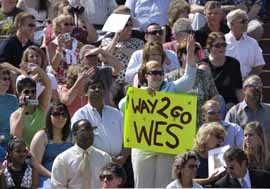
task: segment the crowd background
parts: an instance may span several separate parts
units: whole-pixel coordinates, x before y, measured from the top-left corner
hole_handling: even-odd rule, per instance
[[[118,188],[122,187],[151,188],[195,188],[210,187],[233,188],[270,188],[269,178],[270,174],[270,105],[263,101],[263,83],[260,75],[266,63],[259,42],[264,32],[262,18],[267,12],[268,0],[226,0],[218,1],[196,0],[65,0],[0,0],[0,176],[0,188]],[[196,134],[194,141],[185,141],[193,144],[193,149],[175,156],[138,149],[127,149],[123,147],[123,137],[126,96],[126,91],[129,86],[138,87],[147,91],[152,96],[158,91],[193,94],[198,95]],[[227,145],[232,146],[225,153],[226,171],[208,174],[208,150]],[[130,16],[123,30],[114,33],[102,31],[102,27],[110,14],[122,14]]]

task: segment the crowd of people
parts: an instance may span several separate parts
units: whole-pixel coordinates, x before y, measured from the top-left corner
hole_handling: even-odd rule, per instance
[[[0,0],[0,188],[82,188],[200,188],[207,187],[230,188],[270,188],[270,105],[263,102],[263,85],[260,75],[266,62],[258,42],[263,36],[263,23],[259,20],[268,5],[268,1],[260,0],[226,0],[218,1],[196,0],[51,0]],[[124,122],[127,99],[126,94],[127,88],[131,86],[145,90],[153,97],[158,92],[193,94],[197,96],[196,136],[185,143],[193,144],[193,149],[177,155],[162,153],[135,148],[124,148]],[[224,153],[225,171],[209,173],[209,150],[227,145],[231,147]],[[101,30],[110,14],[127,15],[128,19],[122,29],[114,33]]]

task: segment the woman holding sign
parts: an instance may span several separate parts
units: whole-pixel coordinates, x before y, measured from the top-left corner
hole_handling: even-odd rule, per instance
[[[187,55],[187,64],[186,68],[185,73],[181,78],[175,81],[169,82],[164,81],[164,72],[162,64],[161,64],[156,61],[150,61],[146,63],[141,65],[139,78],[141,83],[145,86],[143,89],[147,90],[151,96],[155,95],[155,91],[159,91],[175,93],[184,93],[192,88],[195,80],[196,74],[196,67],[194,59],[194,49],[195,44],[194,39],[192,35],[188,36]],[[174,160],[174,156],[140,149],[132,149],[132,162],[134,174],[135,188],[164,188],[167,184],[171,182],[171,166]],[[119,106],[120,110],[124,110],[126,99],[126,97],[120,101]]]

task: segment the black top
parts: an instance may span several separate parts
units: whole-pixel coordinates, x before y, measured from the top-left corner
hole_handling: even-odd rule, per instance
[[[196,36],[195,34],[196,41],[200,43],[203,48],[206,48],[206,43],[208,35],[212,32],[208,26],[207,22],[204,26],[197,31],[196,32]],[[223,23],[221,23],[220,28],[220,30],[219,31],[225,34],[229,32],[230,31],[227,25]]]
[[[28,189],[26,188],[21,186],[22,180],[23,177],[27,167],[27,163],[26,165],[25,163],[22,170],[16,170],[16,171],[12,169],[9,166],[8,170],[10,173],[13,181],[15,185],[14,187],[9,187],[9,189]]]
[[[238,89],[242,89],[242,79],[240,67],[240,63],[234,58],[227,56],[225,58],[225,62],[222,66],[218,67],[213,66],[210,62],[209,58],[205,58],[200,62],[205,62],[209,64],[218,92],[224,97],[226,103],[230,102],[235,104],[239,102],[238,101],[236,94],[236,90]]]
[[[0,43],[0,62],[4,62],[5,61],[10,63],[16,67],[19,67],[24,50],[28,47],[35,44],[32,41],[28,40],[29,41],[25,44],[27,45],[22,46],[21,42],[19,40],[16,35],[11,35],[11,36],[4,40]]]

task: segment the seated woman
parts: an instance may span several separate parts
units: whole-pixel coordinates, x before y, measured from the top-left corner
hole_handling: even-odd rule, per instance
[[[51,84],[45,72],[39,66],[35,65],[34,67],[26,68],[26,71],[32,73],[32,75],[37,75],[40,79],[40,81],[44,87],[44,89],[41,94],[37,98],[36,91],[36,83],[33,79],[29,78],[25,78],[19,81],[17,85],[17,89],[19,101],[19,107],[16,111],[11,114],[10,119],[10,134],[19,138],[23,138],[29,148],[32,139],[35,134],[39,129],[44,128],[45,124],[45,114],[48,108],[51,98]]]
[[[125,170],[119,164],[113,163],[108,163],[101,169],[101,173],[99,176],[102,187],[103,188],[122,188],[124,185],[126,181],[127,177]]]
[[[7,150],[7,161],[6,165],[2,171],[1,169],[0,176],[0,177],[4,176],[5,178],[7,188],[11,189],[15,188],[28,189],[37,188],[37,176],[35,168],[34,169],[30,163],[31,161],[31,156],[29,157],[30,154],[28,152],[27,147],[25,143],[22,139],[16,138],[12,138],[9,142]]]
[[[51,68],[49,71],[53,73],[56,77],[58,81],[58,82],[62,84],[66,82],[66,73],[69,66],[69,65],[76,64],[78,63],[79,53],[79,51],[83,44],[76,39],[72,37],[71,36],[74,26],[74,20],[72,16],[70,15],[65,15],[64,14],[57,16],[53,21],[53,32],[56,37],[54,40],[49,43],[48,48],[49,60]]]
[[[264,132],[259,122],[255,121],[254,122],[250,122],[245,126],[244,130],[244,134],[243,149],[247,155],[248,159],[248,164],[249,168],[254,169],[260,169],[269,171],[270,169],[270,153],[267,146],[267,140],[265,137]]]
[[[44,89],[44,86],[42,86],[39,80],[40,78],[37,77],[26,71],[27,67],[29,67],[37,65],[40,66],[46,73],[47,67],[47,62],[45,53],[39,47],[35,46],[29,46],[24,52],[22,58],[20,66],[22,71],[22,74],[17,77],[16,82],[16,83],[23,78],[28,77],[32,78],[33,79],[37,82],[37,96],[39,96]],[[57,81],[54,75],[50,73],[47,73],[48,78],[50,79],[52,90],[52,101],[57,101],[58,99],[57,87],[58,85]]]
[[[172,171],[176,179],[166,186],[166,189],[177,188],[203,188],[202,186],[192,180],[196,177],[197,169],[199,166],[199,161],[197,156],[194,152],[190,151],[188,152],[186,152],[183,154],[176,156],[175,161],[174,160]]]
[[[57,155],[61,153],[73,145],[71,141],[70,134],[70,116],[67,108],[64,104],[60,103],[53,103],[49,109],[46,118],[46,128],[37,132],[33,138],[31,143],[30,150],[36,158],[38,163],[43,165],[44,170],[40,173],[39,182],[39,187],[49,186],[50,182],[49,180],[45,181],[45,180],[50,178],[52,166],[53,162]],[[42,185],[45,184],[47,185]]]
[[[140,71],[143,78],[139,78],[144,89],[148,91],[152,96],[157,91],[176,93],[184,93],[192,88],[195,79],[196,73],[196,69],[194,59],[194,40],[192,36],[189,36],[188,39],[187,58],[187,62],[186,71],[183,77],[175,81],[170,82],[164,81],[164,70],[163,65],[159,62],[153,60],[141,65]],[[142,188],[146,187],[148,188],[161,187],[165,187],[171,180],[171,169],[170,167],[173,162],[174,156],[166,154],[159,153],[138,149],[132,148],[132,162],[134,174],[135,187]],[[120,101],[119,105],[119,109],[123,110],[126,102],[126,97]]]
[[[225,129],[223,127],[220,123],[216,122],[212,122],[210,123],[206,123],[201,126],[198,131],[194,140],[194,143],[193,150],[196,154],[200,163],[198,169],[197,168],[197,173],[195,181],[202,185],[202,186],[209,185],[221,177],[221,174],[217,172],[213,173],[212,175],[208,175],[208,151],[215,148],[220,147],[223,143],[226,133]]]
[[[18,107],[18,100],[16,96],[12,94],[11,95],[8,91],[11,85],[11,71],[13,71],[13,66],[7,63],[1,63],[0,66],[0,117],[0,137],[1,135],[0,144],[0,162],[4,161],[5,153],[10,136],[10,121],[9,123],[10,116]],[[16,71],[18,69],[14,67]]]
[[[218,91],[220,95],[224,97],[227,107],[228,108],[242,100],[242,91],[241,93],[242,85],[242,78],[240,68],[240,63],[234,58],[225,55],[226,49],[226,45],[225,38],[223,33],[213,32],[208,35],[207,41],[207,48],[209,53],[209,57],[201,60],[200,64],[207,64],[211,71]]]

